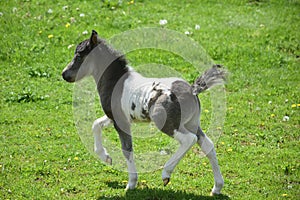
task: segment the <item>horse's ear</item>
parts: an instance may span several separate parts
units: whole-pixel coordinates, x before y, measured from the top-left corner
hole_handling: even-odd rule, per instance
[[[90,40],[90,44],[95,45],[99,44],[98,43],[98,33],[94,30],[92,30],[92,32]]]

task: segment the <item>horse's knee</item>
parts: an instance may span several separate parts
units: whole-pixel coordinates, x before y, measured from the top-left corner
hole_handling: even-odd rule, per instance
[[[198,143],[201,148],[203,152],[204,153],[208,156],[214,152],[214,144],[205,134],[204,137],[200,137],[200,140],[199,138]]]
[[[92,129],[95,132],[101,131],[101,128],[108,126],[110,123],[111,125],[111,121],[106,115],[102,117],[97,119],[93,122]]]
[[[187,145],[191,146],[195,144],[198,140],[198,139],[197,135],[196,135],[192,133],[182,133],[178,131],[174,131],[174,139],[175,139],[180,142],[179,143],[183,145]]]

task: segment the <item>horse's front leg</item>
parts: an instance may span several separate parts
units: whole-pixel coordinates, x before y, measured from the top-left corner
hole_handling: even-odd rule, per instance
[[[111,121],[106,115],[94,121],[92,128],[94,137],[94,151],[98,156],[101,160],[109,164],[112,164],[112,159],[109,155],[104,147],[103,148],[102,141],[102,128],[103,128],[110,125],[111,123]]]
[[[116,129],[118,132],[122,147],[122,151],[124,156],[125,156],[127,163],[127,165],[129,177],[128,183],[126,187],[126,190],[135,188],[137,184],[138,176],[134,160],[133,154],[132,137],[130,131],[130,125],[128,124],[127,128],[124,128],[127,130],[124,130],[120,129],[116,123],[114,125]]]

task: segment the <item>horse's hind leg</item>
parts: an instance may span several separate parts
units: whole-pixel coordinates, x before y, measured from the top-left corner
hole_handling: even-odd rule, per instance
[[[202,150],[208,158],[212,167],[215,182],[214,186],[212,190],[212,195],[219,194],[224,184],[224,181],[222,176],[220,170],[218,163],[217,156],[216,158],[216,153],[213,142],[204,134],[200,128],[199,128],[197,133],[199,137],[198,143],[200,146]]]
[[[170,180],[171,174],[176,166],[186,153],[197,141],[197,137],[195,134],[188,132],[183,133],[175,130],[173,135],[176,140],[180,143],[180,147],[179,148],[173,156],[169,159],[165,165],[162,174],[162,178],[165,186],[166,185],[168,184]]]
[[[98,155],[101,160],[109,164],[112,164],[112,159],[109,155],[104,147],[103,148],[102,141],[102,128],[103,128],[111,124],[111,121],[106,115],[94,121],[92,128],[94,137],[94,152]]]

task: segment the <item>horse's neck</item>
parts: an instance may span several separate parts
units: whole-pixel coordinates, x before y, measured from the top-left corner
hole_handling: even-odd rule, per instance
[[[118,58],[113,61],[112,62],[106,69],[101,72],[100,76],[95,77],[98,79],[99,79],[98,86],[101,87],[103,86],[106,87],[106,85],[112,85],[116,83],[120,78],[128,72],[128,69],[125,62],[120,58]]]
[[[103,109],[107,116],[111,118],[112,120],[112,106],[111,104],[113,92],[121,93],[120,92],[122,91],[118,92],[119,86],[116,84],[120,84],[120,80],[125,80],[127,75],[128,75],[128,68],[127,68],[125,59],[121,57],[114,59],[104,70],[101,66],[97,66],[100,68],[94,74],[94,78],[96,82],[97,86],[98,93],[100,97],[101,102]]]

